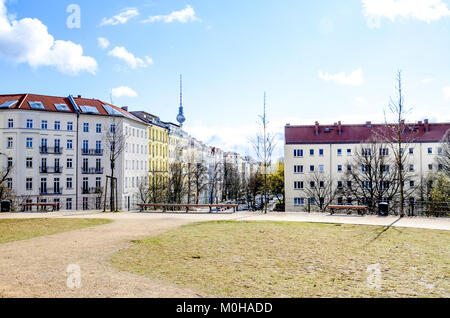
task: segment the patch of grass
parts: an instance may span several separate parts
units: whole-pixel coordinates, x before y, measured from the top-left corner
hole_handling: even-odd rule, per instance
[[[132,272],[194,289],[208,296],[217,297],[450,297],[450,232],[444,231],[402,228],[391,228],[380,235],[384,227],[372,226],[285,222],[244,222],[220,221],[186,225],[153,238],[137,241],[129,248],[112,255],[109,261],[118,269]],[[381,288],[371,288],[367,282],[369,265],[380,264],[381,274]]]
[[[110,223],[110,220],[102,219],[82,219],[75,218],[71,219],[67,218],[62,219],[54,218],[37,218],[35,219],[0,219],[0,243],[8,242],[27,239],[39,236],[49,235],[88,227]]]

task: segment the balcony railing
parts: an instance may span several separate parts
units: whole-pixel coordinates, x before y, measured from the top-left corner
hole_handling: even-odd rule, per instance
[[[40,173],[53,173],[58,174],[62,173],[63,167],[61,166],[50,167],[48,166],[40,166]]]
[[[81,193],[84,194],[98,194],[102,193],[102,188],[96,187],[91,187],[85,188],[87,187],[82,187],[81,189]]]
[[[54,147],[40,146],[40,153],[43,154],[62,154],[63,148],[61,147]]]
[[[102,156],[103,154],[103,149],[90,149],[82,148],[82,155],[98,156]]]
[[[99,168],[95,168],[97,167],[93,168],[85,168],[87,169],[83,168],[82,170],[82,174],[103,174],[104,167],[103,169],[103,167]]]
[[[57,188],[39,188],[39,191],[40,195],[61,195],[62,193],[63,188],[61,187]]]

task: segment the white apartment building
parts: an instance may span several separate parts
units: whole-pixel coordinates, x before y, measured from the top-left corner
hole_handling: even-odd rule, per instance
[[[362,125],[343,125],[339,122],[332,125],[320,125],[317,121],[313,126],[297,126],[285,125],[285,145],[284,149],[285,171],[285,197],[286,211],[304,211],[310,199],[305,189],[310,186],[311,174],[318,174],[321,178],[320,182],[328,182],[334,187],[341,186],[347,169],[351,169],[348,165],[354,160],[356,152],[361,150],[367,142],[383,129],[384,125],[378,125],[368,122]],[[426,121],[405,125],[406,130],[414,134],[413,142],[409,143],[403,151],[407,151],[408,160],[406,169],[411,172],[411,178],[405,186],[414,193],[423,179],[440,168],[436,162],[436,157],[442,150],[441,140],[450,128],[450,123],[430,123]],[[343,198],[339,197],[335,203],[342,204],[350,204],[354,202],[351,198]],[[387,148],[385,156],[393,156],[392,152]]]
[[[110,151],[107,134],[113,131],[126,134],[126,150],[117,158],[114,173],[118,181],[118,201],[120,209],[133,208],[138,182],[147,176],[146,160],[148,156],[147,139],[147,125],[123,109],[98,100],[78,97],[61,97],[27,94],[18,95],[0,95],[0,154],[0,168],[12,163],[13,170],[7,183],[21,203],[56,203],[63,210],[82,209],[101,209],[104,198],[104,191],[107,175],[111,175],[109,155]]]

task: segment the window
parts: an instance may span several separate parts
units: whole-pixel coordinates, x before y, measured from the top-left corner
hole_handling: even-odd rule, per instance
[[[432,154],[433,152],[431,147],[429,147],[428,150],[428,154]]]
[[[112,107],[108,105],[102,105],[105,110],[106,110],[109,115],[122,116],[124,115],[119,111],[118,111]]]
[[[342,172],[342,165],[338,165],[337,167],[337,171],[340,172]]]
[[[352,181],[347,181],[347,186],[351,191],[352,187]]]
[[[380,172],[383,173],[388,173],[390,170],[390,166],[388,165],[380,165]]]
[[[352,149],[348,148],[347,151],[347,156],[351,156],[352,154]]]
[[[322,190],[325,186],[324,181],[320,181],[319,184],[319,186]]]
[[[443,151],[443,148],[442,147],[438,147],[438,155],[442,155]]]
[[[323,149],[319,149],[319,156],[323,156],[324,154],[324,150]]]
[[[27,119],[26,126],[27,129],[32,129],[33,127],[33,120],[31,119]]]
[[[371,149],[369,148],[364,148],[366,149],[362,149],[362,155],[365,156],[371,156]]]
[[[431,172],[433,169],[433,165],[432,164],[428,164],[428,168]]]
[[[294,168],[294,173],[303,173],[303,165],[295,165]]]
[[[59,111],[70,111],[69,107],[65,104],[54,104],[55,108]]]
[[[13,165],[13,158],[9,157],[8,156],[7,163],[7,168],[11,168]]]
[[[32,178],[26,178],[26,190],[32,190]]]
[[[111,124],[110,127],[110,133],[113,133],[114,135],[115,131],[115,127],[116,129],[115,124]]]
[[[314,156],[314,149],[310,149],[309,154],[310,152],[310,156]]]
[[[414,188],[415,184],[416,183],[412,180],[408,183],[410,183],[410,188]]]
[[[414,154],[414,148],[409,148],[409,154],[412,154],[410,155]]]
[[[55,139],[54,142],[55,152],[59,151],[60,149],[60,139]]]
[[[60,121],[55,121],[54,126],[54,130],[60,130],[61,128],[61,126]]]
[[[294,189],[298,190],[299,189],[303,189],[304,184],[303,183],[302,181],[295,181],[294,184]]]
[[[363,182],[362,184],[364,189],[371,189],[371,182],[369,181],[363,181]]]
[[[412,165],[411,163],[409,166],[409,171],[412,172],[415,170],[414,167],[413,163]]]
[[[86,106],[80,105],[79,107],[83,113],[86,113],[99,114],[99,112],[97,108],[93,106]]]
[[[66,201],[66,208],[67,210],[71,210],[72,208],[72,198],[67,198]]]
[[[66,167],[70,169],[71,168],[73,168],[73,160],[72,158],[68,158],[66,163]]]
[[[8,119],[8,128],[14,128],[14,123],[13,119]]]
[[[73,149],[73,141],[70,139],[68,139],[67,142],[67,149]]]
[[[352,167],[349,163],[347,166],[347,171],[352,171]]]
[[[73,122],[67,122],[67,131],[73,131]]]
[[[0,105],[0,108],[9,108],[18,102],[17,100],[13,101],[8,101]]]
[[[99,152],[101,151],[101,141],[96,141],[96,151]]]
[[[33,158],[27,157],[26,160],[26,168],[33,168]]]
[[[442,164],[438,164],[438,171],[442,171],[443,169],[443,165]]]
[[[388,156],[389,154],[389,149],[387,148],[383,148],[379,149],[379,152],[380,156]]]
[[[89,132],[89,123],[84,123],[83,126],[83,132]]]
[[[7,189],[12,189],[12,178],[7,178],[6,181],[6,185]]]
[[[101,124],[96,124],[96,133],[101,133],[102,129],[101,128]]]
[[[41,182],[40,193],[42,194],[46,194],[47,192],[47,179],[45,178],[41,178]]]
[[[54,193],[61,193],[60,184],[60,179],[58,178],[54,178]]]
[[[101,188],[101,177],[96,177],[96,188],[99,189]]]
[[[310,181],[310,187],[311,189],[315,188],[315,182],[314,181]]]
[[[338,156],[342,156],[342,149],[337,149],[337,154]]]
[[[41,129],[43,130],[47,130],[48,128],[48,124],[47,120],[42,120],[41,123]]]
[[[310,172],[314,172],[315,170],[314,165],[310,165]]]
[[[33,147],[32,143],[32,139],[33,138],[30,137],[26,138],[26,148],[31,149]]]
[[[43,106],[42,102],[34,102],[30,101],[29,104],[32,109],[45,109],[44,104]]]
[[[324,172],[325,171],[324,166],[325,165],[319,165],[319,172]]]
[[[338,189],[342,189],[343,188],[343,184],[342,181],[338,181],[337,183],[337,187]]]
[[[294,198],[294,206],[303,206],[304,204],[304,198]]]
[[[83,145],[82,147],[83,151],[87,152],[88,150],[88,140],[83,140]]]
[[[68,177],[66,180],[66,187],[67,189],[71,189],[73,188],[73,184],[72,177]]]
[[[7,148],[13,148],[13,139],[12,137],[8,137],[7,140]]]

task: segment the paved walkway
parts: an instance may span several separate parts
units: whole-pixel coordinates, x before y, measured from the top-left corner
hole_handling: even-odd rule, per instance
[[[450,219],[422,218],[405,218],[366,216],[333,216],[321,214],[291,213],[270,213],[266,215],[249,212],[240,212],[233,214],[190,214],[120,213],[116,214],[92,212],[57,212],[44,214],[36,213],[0,214],[0,218],[75,217],[84,218],[105,218],[115,221],[109,224],[25,240],[0,244],[0,297],[202,297],[194,291],[126,272],[119,271],[109,266],[107,260],[108,256],[118,250],[130,246],[130,240],[154,236],[187,223],[199,221],[218,220],[264,220],[318,222],[398,226],[450,230]],[[82,288],[70,290],[66,285],[68,275],[66,271],[68,264],[77,264],[81,267]]]

